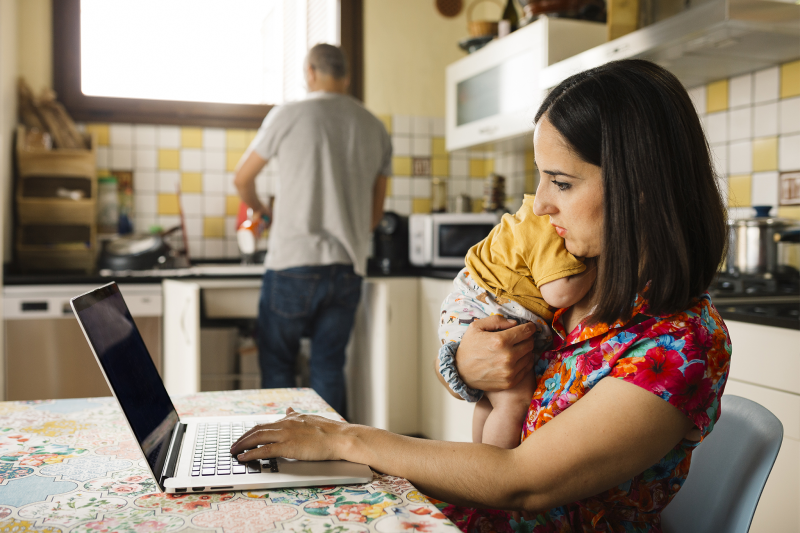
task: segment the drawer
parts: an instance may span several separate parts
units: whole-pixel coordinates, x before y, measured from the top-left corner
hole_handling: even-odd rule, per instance
[[[726,321],[732,343],[730,378],[740,381],[793,393],[800,394],[800,382],[797,378],[800,374],[800,330],[796,330],[758,325],[734,321]]]
[[[743,397],[756,402],[768,409],[782,422],[784,429],[784,437],[800,441],[800,395],[775,390],[746,383],[730,378],[727,383],[723,396],[729,394]]]

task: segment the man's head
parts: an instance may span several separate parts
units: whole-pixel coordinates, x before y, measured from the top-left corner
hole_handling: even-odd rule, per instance
[[[344,54],[340,48],[329,44],[316,44],[308,53],[304,65],[306,80],[309,92],[320,91],[346,93],[350,82],[347,62]]]

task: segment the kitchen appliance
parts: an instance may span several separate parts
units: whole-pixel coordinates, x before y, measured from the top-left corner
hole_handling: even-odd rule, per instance
[[[753,275],[776,274],[792,266],[779,263],[778,244],[785,232],[787,235],[800,230],[800,223],[794,220],[777,218],[768,216],[771,206],[754,206],[755,217],[744,219],[734,219],[729,221],[729,244],[726,262],[726,270],[730,273],[739,273]]]
[[[373,254],[369,261],[372,269],[379,269],[384,275],[403,271],[408,265],[409,250],[408,223],[408,218],[387,210],[373,233]]]
[[[164,240],[163,236],[158,234],[148,235],[130,235],[117,237],[104,242],[98,262],[98,269],[106,269],[114,271],[135,270],[145,270],[154,268],[160,265],[165,265],[170,255],[170,248]]]
[[[409,257],[412,264],[416,266],[455,267],[464,267],[464,259],[469,249],[487,236],[492,229],[499,223],[501,215],[496,213],[434,213],[430,214],[412,214],[409,218]]]

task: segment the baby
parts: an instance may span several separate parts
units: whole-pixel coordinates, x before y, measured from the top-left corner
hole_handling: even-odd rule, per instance
[[[541,353],[552,341],[551,323],[554,309],[572,306],[585,296],[594,282],[596,273],[593,262],[590,268],[566,250],[564,243],[550,224],[547,216],[537,217],[533,212],[534,195],[526,195],[522,206],[515,215],[507,214],[485,239],[470,249],[465,260],[466,266],[454,279],[455,290],[443,301],[439,336],[445,351],[448,343],[459,342],[471,321],[493,315],[501,315],[519,323],[532,322],[537,325],[534,353]],[[522,425],[536,386],[532,370],[519,384],[509,390],[483,393],[474,410],[472,431],[473,441],[510,449],[519,445]],[[470,401],[476,401],[477,396],[468,397],[461,395]]]

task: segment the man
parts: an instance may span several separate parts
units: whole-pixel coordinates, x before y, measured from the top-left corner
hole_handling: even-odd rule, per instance
[[[272,108],[236,170],[235,183],[243,202],[253,209],[255,216],[267,215],[272,222],[258,316],[258,343],[263,388],[295,387],[295,362],[301,336],[311,337],[310,384],[339,414],[344,414],[346,392],[344,377],[345,350],[353,325],[368,253],[370,232],[382,218],[387,176],[391,173],[391,142],[383,124],[347,93],[349,80],[344,53],[334,45],[320,44],[310,50],[304,64],[308,92],[307,99]],[[258,173],[275,156],[280,164],[273,206],[265,206],[256,195],[255,180]]]

